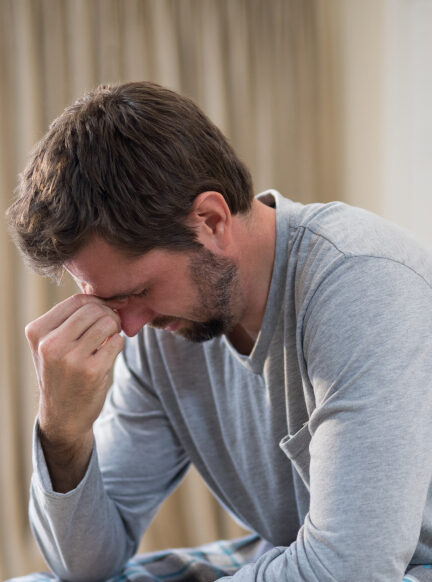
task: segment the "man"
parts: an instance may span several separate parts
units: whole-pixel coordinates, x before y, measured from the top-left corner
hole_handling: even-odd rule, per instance
[[[83,291],[53,308],[26,328],[39,381],[40,394],[30,512],[33,529],[46,560],[57,575],[66,580],[102,580],[120,572],[162,500],[172,491],[193,462],[219,500],[243,523],[267,542],[269,550],[231,576],[233,581],[401,581],[409,565],[432,562],[432,289],[432,258],[405,233],[372,214],[338,203],[301,206],[271,190],[254,199],[249,174],[220,132],[190,100],[148,82],[98,88],[64,111],[39,143],[21,179],[19,197],[8,213],[15,239],[32,268],[58,278],[65,268]],[[107,394],[108,377],[117,354],[113,386]]]

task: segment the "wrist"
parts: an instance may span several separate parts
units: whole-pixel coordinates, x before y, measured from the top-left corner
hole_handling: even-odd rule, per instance
[[[43,452],[48,471],[50,476],[53,489],[58,492],[65,493],[77,487],[81,481],[85,474],[91,458],[93,447],[93,435],[92,431],[74,439],[65,439],[63,434],[61,437],[47,433],[38,425],[37,430],[38,436]]]
[[[82,447],[84,447],[93,441],[93,431],[91,430],[77,434],[64,430],[65,429],[52,428],[42,423],[40,419],[38,419],[37,426],[37,433],[40,441],[43,447],[51,450],[65,453],[68,451],[78,450]]]

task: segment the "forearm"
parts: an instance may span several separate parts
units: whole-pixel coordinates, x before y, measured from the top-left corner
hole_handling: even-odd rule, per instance
[[[35,432],[34,455],[35,470],[32,479],[30,505],[30,520],[34,534],[46,562],[59,578],[75,581],[106,579],[120,571],[124,563],[136,550],[136,541],[130,537],[131,527],[127,528],[117,507],[105,492],[95,449],[92,453],[82,480],[71,490],[65,494],[55,491],[51,483],[41,444]]]
[[[46,463],[49,473],[53,490],[60,493],[66,493],[76,488],[83,478],[86,472],[92,453],[94,440],[92,432],[87,433],[73,442],[63,442],[50,436],[46,431],[42,430],[39,423],[37,427],[39,440],[42,447]]]

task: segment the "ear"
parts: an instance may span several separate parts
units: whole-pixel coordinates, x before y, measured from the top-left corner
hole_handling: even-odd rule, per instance
[[[198,241],[210,250],[223,250],[230,244],[232,234],[231,230],[232,224],[232,217],[231,212],[222,194],[214,191],[207,191],[198,195],[195,199],[190,213],[187,220],[187,224],[194,229],[197,234]]]

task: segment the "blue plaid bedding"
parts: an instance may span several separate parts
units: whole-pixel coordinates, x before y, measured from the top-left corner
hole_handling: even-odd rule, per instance
[[[193,548],[173,549],[139,555],[128,561],[123,571],[120,575],[111,578],[106,582],[211,582],[223,577],[232,575],[241,567],[255,558],[262,540],[256,535],[250,535],[237,540],[219,541]],[[46,573],[34,573],[23,577],[12,578],[5,582],[59,582],[59,579],[52,574]]]
[[[250,535],[237,540],[219,541],[192,548],[173,549],[138,555],[128,561],[120,575],[110,578],[105,582],[212,582],[226,576],[231,576],[244,565],[254,560],[261,552],[262,540],[256,535]],[[432,565],[421,565],[408,568],[402,582],[432,582]],[[22,577],[12,578],[4,582],[60,582],[58,578],[49,573],[35,573]]]
[[[426,565],[421,565],[408,568],[408,570],[402,582],[427,582],[432,581],[432,567],[431,563]]]

